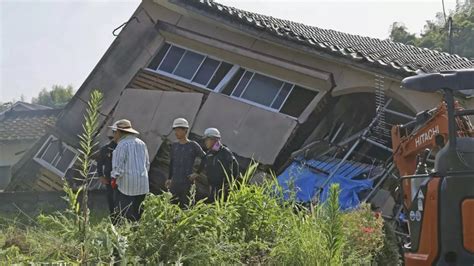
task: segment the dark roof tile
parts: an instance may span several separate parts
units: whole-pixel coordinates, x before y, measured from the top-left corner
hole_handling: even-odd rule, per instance
[[[333,55],[345,57],[359,62],[366,62],[371,65],[399,74],[406,75],[417,71],[430,72],[467,68],[474,68],[474,62],[460,56],[390,41],[339,32],[306,25],[299,23],[250,12],[227,6],[208,0],[170,0],[189,9],[195,8],[200,11],[204,11],[207,15],[244,25],[248,25],[251,29],[267,32],[279,38],[293,41]]]
[[[15,111],[10,111],[6,112],[0,116],[0,141],[30,140],[34,140],[38,139],[45,134],[48,127],[54,125],[60,110],[56,109],[52,109],[48,110]]]

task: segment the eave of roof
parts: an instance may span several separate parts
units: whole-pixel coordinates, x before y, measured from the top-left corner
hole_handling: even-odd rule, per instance
[[[188,10],[221,22],[250,34],[260,36],[267,34],[277,41],[290,42],[330,56],[336,58],[350,60],[353,64],[369,68],[375,68],[382,72],[386,72],[390,75],[401,77],[412,75],[418,72],[433,72],[456,69],[474,68],[474,62],[466,58],[437,51],[394,42],[344,33],[332,30],[328,30],[258,14],[223,5],[210,0],[169,0],[170,2]]]

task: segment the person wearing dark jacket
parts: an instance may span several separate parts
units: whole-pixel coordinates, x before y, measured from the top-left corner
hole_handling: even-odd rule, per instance
[[[117,144],[113,139],[113,137],[108,137],[111,139],[110,142],[102,147],[99,152],[99,156],[97,162],[97,172],[100,179],[101,183],[105,185],[106,189],[106,193],[109,210],[111,215],[114,215],[115,201],[114,189],[111,184],[112,159],[112,154],[117,145]]]
[[[221,135],[218,129],[214,128],[209,128],[204,131],[205,145],[208,151],[201,164],[200,168],[205,170],[209,185],[210,194],[208,200],[210,202],[214,202],[224,191],[224,198],[228,197],[227,196],[230,182],[239,175],[239,166],[237,161],[230,149],[221,143]]]
[[[196,142],[188,139],[188,134],[189,124],[187,120],[183,118],[176,118],[173,123],[173,129],[178,142],[172,144],[170,154],[169,178],[166,182],[166,186],[173,195],[173,202],[178,203],[181,208],[186,208],[189,204],[190,191],[192,184],[193,169],[196,158],[203,158],[205,154],[200,145]]]

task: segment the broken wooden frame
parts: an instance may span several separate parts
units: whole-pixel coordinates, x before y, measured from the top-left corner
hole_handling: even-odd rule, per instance
[[[367,127],[352,135],[334,144],[337,137],[343,130],[344,124],[342,124],[337,127],[332,128],[326,139],[319,139],[308,144],[304,147],[292,153],[290,159],[291,160],[301,156],[306,157],[315,149],[324,145],[328,146],[325,150],[319,151],[316,157],[311,157],[314,159],[326,157],[331,157],[335,158],[343,156],[337,161],[337,165],[328,171],[324,184],[317,188],[316,193],[313,198],[313,203],[317,203],[321,196],[322,190],[331,180],[344,164],[351,163],[355,164],[359,163],[351,158],[355,155],[369,157],[364,154],[358,154],[357,150],[363,143],[374,146],[391,154],[393,149],[378,142],[376,134],[380,134],[380,131],[373,131],[374,127],[379,123],[379,117],[385,112],[412,121],[414,117],[400,112],[389,109],[391,98],[383,106],[378,108],[374,117]],[[368,193],[361,198],[361,202],[369,202],[374,199],[381,189],[388,178],[399,178],[395,174],[396,168],[391,156],[387,159],[380,162],[376,167],[384,169],[373,176],[366,176],[374,181],[372,188]],[[400,206],[394,202],[384,209],[383,216],[393,220],[400,214]],[[384,205],[384,203],[380,203],[377,205]],[[341,155],[341,150],[345,151]],[[383,206],[376,206],[381,208]],[[391,193],[394,198],[396,197]]]

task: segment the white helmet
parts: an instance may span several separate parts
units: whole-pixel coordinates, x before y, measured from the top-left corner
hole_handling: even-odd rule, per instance
[[[173,123],[172,127],[173,129],[178,128],[189,128],[189,124],[187,120],[183,118],[178,118],[174,120]]]
[[[216,128],[207,128],[204,133],[204,137],[207,138],[213,137],[214,138],[221,138],[221,135],[218,129]]]

